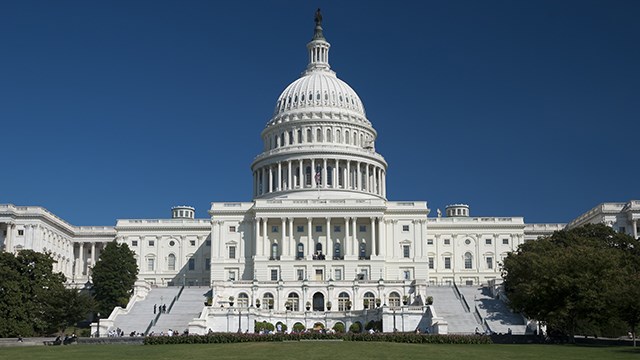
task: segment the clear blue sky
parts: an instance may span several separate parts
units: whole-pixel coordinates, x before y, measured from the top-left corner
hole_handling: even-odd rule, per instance
[[[323,9],[325,35],[331,44],[331,68],[357,91],[378,134],[377,149],[389,163],[387,184],[389,200],[427,200],[432,211],[451,203],[469,203],[474,216],[524,216],[527,222],[566,222],[601,202],[639,199],[640,157],[640,1],[362,1],[0,1],[0,203],[43,206],[74,225],[113,225],[118,218],[167,218],[173,205],[195,205],[198,217],[205,217],[211,201],[251,201],[251,161],[261,150],[260,132],[269,119],[279,93],[305,69],[307,58],[305,46],[313,34],[313,14],[317,6]]]

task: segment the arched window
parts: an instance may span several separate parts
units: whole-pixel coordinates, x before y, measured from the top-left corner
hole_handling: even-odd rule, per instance
[[[337,242],[335,242],[334,247],[334,259],[342,259],[341,248],[341,244]]]
[[[349,294],[345,292],[341,292],[338,297],[338,311],[347,311],[351,304],[350,303],[350,299]]]
[[[350,142],[350,135],[348,130],[345,130],[345,140],[346,144],[350,144],[351,140]]]
[[[285,133],[282,133],[280,137],[280,146],[282,146],[286,145],[285,137]]]
[[[168,257],[168,270],[173,271],[175,270],[176,266],[176,256],[173,254],[169,254]]]
[[[316,132],[316,142],[322,142],[322,133],[321,129],[317,129]]]
[[[466,252],[468,253],[465,253],[464,258],[465,269],[472,269],[473,266],[472,255],[470,252]]]
[[[298,243],[297,246],[297,251],[296,255],[297,259],[303,259],[304,257],[304,244],[302,243]]]
[[[289,145],[291,145],[295,142],[294,141],[293,131],[289,131],[288,135],[289,139]]]
[[[327,142],[331,142],[332,141],[331,130],[329,129],[327,129],[326,134],[326,140]]]
[[[297,130],[298,138],[297,142],[298,144],[302,143],[302,130]]]
[[[274,307],[274,298],[273,294],[269,293],[265,293],[263,296],[263,300],[261,306],[265,309],[273,309]]]
[[[337,129],[336,132],[336,137],[335,141],[338,143],[341,143],[342,142],[341,133],[339,129]]]
[[[271,247],[271,260],[278,260],[279,258],[278,244],[277,243],[273,243]]]
[[[393,292],[389,294],[389,306],[392,307],[399,307],[400,305],[400,296],[397,292]]]
[[[313,142],[312,141],[312,133],[311,129],[307,129],[307,138],[306,142],[309,143]]]
[[[319,243],[316,243],[315,249],[317,254],[321,254],[323,249],[322,243],[318,242]]]
[[[364,306],[368,306],[368,308],[374,308],[375,306],[375,296],[372,292],[368,292],[364,294],[363,299],[363,304]]]
[[[354,131],[353,136],[353,145],[358,145],[357,142],[357,135]]]
[[[299,311],[300,307],[299,300],[299,296],[297,293],[291,292],[293,293],[289,293],[287,301],[289,309],[289,310],[294,311]]]
[[[245,293],[240,293],[238,296],[237,302],[237,306],[239,307],[243,307],[244,308],[249,307],[249,298],[247,294]]]

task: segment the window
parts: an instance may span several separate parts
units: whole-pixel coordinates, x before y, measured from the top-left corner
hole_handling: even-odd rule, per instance
[[[493,269],[493,257],[486,257],[487,270],[488,269]]]
[[[434,257],[429,257],[428,260],[428,268],[430,269],[434,269]]]
[[[297,259],[303,259],[304,257],[304,244],[302,243],[298,243],[297,247],[297,251],[296,254]]]
[[[323,281],[324,279],[323,273],[323,269],[315,269],[315,280],[318,281]]]
[[[406,258],[410,258],[410,245],[403,245],[402,247],[403,253],[403,257]]]
[[[444,260],[444,268],[447,269],[451,269],[451,258],[449,257],[445,257]]]
[[[444,245],[450,245],[450,239],[444,239]]]
[[[196,246],[196,241],[194,240],[190,240],[190,246]]]
[[[465,269],[472,269],[472,254],[468,252],[464,254],[464,265]]]
[[[148,246],[152,247],[155,246],[155,241],[153,240],[149,240],[148,242]]]
[[[147,270],[150,271],[154,271],[155,265],[155,259],[153,258],[148,258],[147,261]]]
[[[274,233],[278,233],[278,226],[272,226],[272,232]]]
[[[337,225],[335,225],[334,228],[334,232],[337,233],[341,232],[341,226]]]
[[[174,240],[170,240],[172,241],[169,241],[169,246],[173,247],[175,245],[175,241]]]
[[[176,258],[174,254],[169,254],[168,257],[168,270],[175,271],[176,263]]]
[[[492,239],[490,238],[486,238],[485,240],[485,244],[487,245],[491,245],[492,243]]]
[[[338,297],[338,311],[346,311],[351,307],[350,300],[348,293],[344,292],[341,292]]]
[[[406,280],[410,280],[411,278],[411,271],[409,270],[403,270],[403,279]]]
[[[245,293],[240,293],[238,296],[237,302],[237,306],[245,308],[249,306],[249,298],[247,294]]]
[[[300,306],[299,295],[296,293],[291,293],[288,295],[287,302],[288,306],[286,307],[291,311],[298,311],[300,310]]]
[[[131,244],[133,245],[131,246],[136,246],[137,248],[138,244],[138,241],[136,240],[132,240]]]
[[[409,232],[409,225],[403,225],[402,227],[402,231],[405,232]]]
[[[619,228],[619,233],[626,233],[626,228],[621,226]]]
[[[334,272],[334,276],[336,281],[341,281],[342,279],[342,269],[335,269]]]
[[[236,232],[236,226],[229,226],[229,232],[233,233]]]
[[[231,281],[235,281],[236,279],[236,271],[234,270],[230,270],[229,273],[228,280]]]
[[[363,304],[366,303],[368,304],[369,308],[374,308],[375,306],[375,297],[373,293],[372,292],[368,292],[364,294],[363,299]]]
[[[297,232],[299,233],[303,233],[304,231],[304,226],[297,226]]]
[[[337,242],[336,242],[334,246],[334,259],[342,259],[341,250],[341,244]]]
[[[297,269],[297,280],[304,280],[304,269]]]
[[[205,245],[209,247],[211,246],[211,240],[206,240]]]
[[[400,295],[396,292],[392,292],[389,296],[388,301],[389,299],[389,306],[392,307],[399,307],[400,305]]]
[[[277,243],[273,243],[271,247],[271,260],[277,260],[279,259],[278,250],[278,245]]]
[[[365,225],[360,225],[359,228],[359,232],[366,232],[367,226]]]
[[[466,239],[465,242],[466,245],[470,245],[471,244],[471,240],[470,239]]]
[[[507,238],[503,238],[502,241],[503,245],[508,245],[509,243],[509,239]]]
[[[19,230],[18,231],[18,236],[22,236],[24,235],[24,231],[25,230],[21,229]]]
[[[320,225],[316,225],[315,228],[315,232],[322,232],[322,226]]]
[[[236,257],[236,246],[229,246],[228,250],[229,254],[229,259],[235,259]]]
[[[427,245],[433,245],[433,239],[427,239]]]
[[[273,294],[269,293],[265,293],[263,296],[262,307],[268,309],[273,309],[274,303],[274,298]]]
[[[271,269],[270,274],[271,281],[278,281],[278,270],[276,269]]]
[[[362,259],[366,259],[366,244],[364,243],[360,243],[359,246],[359,258]]]
[[[193,258],[189,258],[188,263],[188,270],[191,271],[195,270],[195,259]]]
[[[210,258],[205,258],[205,270],[210,270],[211,266],[211,262]]]

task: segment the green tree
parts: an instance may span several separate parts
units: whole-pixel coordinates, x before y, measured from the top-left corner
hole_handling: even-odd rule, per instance
[[[620,292],[621,272],[618,266],[622,263],[637,263],[638,242],[626,235],[617,233],[607,226],[597,224],[556,232],[552,236],[522,244],[517,251],[510,254],[505,258],[503,266],[504,287],[512,308],[546,324],[551,328],[559,331],[573,338],[579,323],[596,324],[606,322],[610,318],[617,315],[614,299]]]
[[[130,250],[127,244],[118,244],[115,240],[107,245],[102,252],[92,271],[92,279],[95,298],[97,305],[97,311],[108,316],[115,306],[125,307],[133,291],[133,287],[137,278],[138,269],[134,255],[134,252]]]

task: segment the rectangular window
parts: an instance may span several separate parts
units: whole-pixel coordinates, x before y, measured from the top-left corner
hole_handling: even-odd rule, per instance
[[[297,280],[304,280],[304,269],[297,269]]]
[[[621,226],[620,228],[619,226],[619,233],[624,233],[622,234],[626,233],[626,228]]]
[[[209,247],[211,246],[211,240],[206,240],[205,245]]]
[[[334,272],[334,276],[336,281],[341,281],[342,279],[342,269],[335,269]]]
[[[409,258],[410,256],[410,245],[403,245],[403,257],[405,258]]]
[[[273,233],[277,233],[278,231],[278,226],[272,226],[272,231]]]
[[[236,279],[236,272],[234,270],[230,270],[229,273],[228,280],[231,281],[235,281]]]
[[[188,270],[191,271],[195,270],[195,259],[191,258],[188,261]]]
[[[493,269],[493,257],[486,257],[487,270],[488,269]]]
[[[409,232],[409,225],[403,225],[402,227],[402,231],[405,232]]]
[[[406,280],[410,280],[411,278],[411,271],[409,270],[403,270],[403,279]]]
[[[211,263],[210,258],[205,258],[205,270],[210,270],[211,266]]]
[[[318,281],[323,281],[323,270],[321,269],[316,269],[315,272],[315,280]]]
[[[366,232],[367,226],[365,225],[360,225],[359,228],[359,232]]]
[[[491,245],[492,243],[492,239],[490,238],[486,238],[485,240],[485,244],[487,245]]]
[[[322,232],[322,226],[320,225],[316,225],[315,228],[315,232]]]
[[[450,245],[450,239],[444,239],[444,245]]]
[[[147,261],[147,270],[150,271],[154,271],[155,265],[155,259],[153,258],[148,258]]]
[[[148,246],[152,247],[155,246],[155,241],[153,240],[149,240],[148,242]]]
[[[299,233],[303,233],[304,231],[304,226],[297,226],[297,232]]]
[[[278,270],[276,269],[271,269],[270,274],[271,281],[278,281]]]
[[[196,241],[194,240],[190,240],[190,246],[195,246],[196,245]]]
[[[433,239],[427,239],[427,245],[433,245]]]
[[[444,268],[447,269],[451,269],[451,258],[449,257],[445,257],[444,260]]]
[[[138,241],[136,240],[132,240],[132,246],[133,246],[137,247],[138,245]]]
[[[18,229],[18,236],[23,236],[24,234],[24,230],[20,229],[19,231]]]
[[[235,259],[236,257],[236,247],[234,246],[229,246],[229,259]]]
[[[434,259],[433,257],[429,257],[428,260],[428,268],[430,269],[434,269]]]
[[[341,232],[341,226],[337,225],[335,225],[334,228],[334,232],[337,233]]]
[[[236,226],[229,226],[229,232],[231,233],[235,233],[236,231]]]
[[[509,239],[507,238],[503,238],[502,242],[504,246],[505,245],[508,245],[509,243]]]

